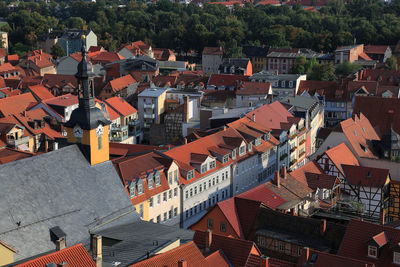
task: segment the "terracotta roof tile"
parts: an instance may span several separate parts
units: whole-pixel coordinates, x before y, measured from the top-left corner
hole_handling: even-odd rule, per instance
[[[38,100],[43,100],[47,99],[54,98],[54,97],[48,89],[42,85],[33,85],[35,86],[30,86],[29,89],[34,95],[40,99]]]
[[[126,101],[123,98],[116,96],[105,100],[106,103],[117,112],[122,116],[129,116],[135,113],[137,113],[137,110],[133,107]]]
[[[345,176],[344,169],[343,171],[342,165],[354,165],[358,166],[360,165],[357,159],[346,145],[345,143],[342,143],[330,149],[325,152],[326,154],[335,165],[342,174],[344,176]]]
[[[280,2],[277,0],[263,0],[265,1],[261,1],[256,4],[258,5],[280,5]]]
[[[388,226],[380,225],[364,221],[355,220],[351,220],[347,227],[347,229],[338,252],[338,255],[372,263],[377,267],[392,267],[399,266],[393,262],[393,250],[399,250],[400,234],[400,229],[394,228]],[[382,232],[384,232],[387,237],[388,242],[379,249],[378,256],[376,259],[368,256],[368,246],[372,240],[373,241],[375,236],[379,243],[380,244],[385,244]]]
[[[4,64],[0,65],[0,73],[10,73],[16,71],[17,71],[16,67],[12,65],[9,63],[2,63]]]
[[[219,47],[204,47],[203,52],[202,50],[202,54],[213,55],[220,55],[222,56],[224,51],[225,50]]]
[[[210,266],[194,242],[190,240],[190,242],[184,244],[178,247],[166,252],[156,255],[155,256],[137,263],[130,265],[130,267],[156,267],[160,266],[165,267],[174,267],[178,266],[178,262],[182,260],[186,261],[188,267],[201,267]]]
[[[220,250],[218,250],[206,257],[207,264],[210,266],[226,267],[230,267],[231,266],[229,262],[224,253]]]
[[[389,170],[387,169],[376,168],[359,166],[350,165],[346,165],[342,164],[342,167],[346,175],[346,179],[348,184],[353,185],[361,185],[371,187],[379,187],[377,188],[383,187],[386,183],[388,179],[389,174]]]
[[[45,266],[50,263],[58,264],[62,262],[68,263],[68,266],[85,267],[96,267],[96,264],[81,243],[76,245],[48,254],[26,262],[21,264],[16,265],[16,267],[41,267]]]
[[[243,82],[239,87],[239,88],[236,92],[237,95],[264,95],[272,94],[272,88],[270,83],[250,82]]]
[[[334,267],[338,266],[343,267],[375,267],[373,263],[366,261],[362,261],[354,259],[351,257],[345,257],[337,255],[310,249],[309,252],[309,256],[306,260],[306,250],[304,250],[302,255],[298,261],[298,266],[307,267]]]
[[[92,62],[96,64],[96,62],[107,63],[111,63],[125,58],[118,53],[116,52],[112,52],[104,51],[95,55],[91,55],[90,57]]]
[[[110,82],[111,89],[115,92],[117,92],[127,87],[132,84],[137,83],[137,82],[130,74],[123,76],[110,81],[109,84]]]
[[[390,46],[380,45],[382,46],[374,45],[367,45],[363,47],[365,48],[364,49],[365,53],[370,54],[385,54],[385,53],[389,47]]]
[[[359,56],[359,59],[370,61],[368,60],[373,60],[364,52],[360,54],[359,54],[358,58]]]
[[[32,103],[37,103],[37,101],[32,94],[33,93],[26,93],[24,94],[12,96],[6,98],[0,99],[0,113],[2,113],[4,117],[5,116],[16,114],[20,113],[26,110],[28,106]]]
[[[265,184],[262,184],[258,186],[243,193],[241,193],[238,197],[251,200],[259,201],[268,207],[275,210],[275,209],[287,201],[281,197],[277,194],[269,189]]]
[[[212,85],[218,87],[222,86],[229,87],[233,87],[235,88],[240,85],[241,82],[245,81],[249,81],[249,76],[240,75],[226,74],[212,74],[209,79],[208,84],[208,86]]]

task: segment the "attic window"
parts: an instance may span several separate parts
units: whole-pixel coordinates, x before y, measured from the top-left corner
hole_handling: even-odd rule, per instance
[[[215,160],[212,160],[209,164],[209,168],[210,170],[215,168],[215,164],[216,164]]]
[[[159,186],[160,184],[160,173],[157,171],[156,170],[155,177],[155,182],[156,186]]]
[[[398,264],[400,264],[400,253],[398,252],[394,252],[393,255],[393,263]]]
[[[223,164],[227,163],[229,159],[229,155],[225,155],[224,157],[223,155],[223,161],[222,159]]]
[[[151,174],[150,173],[147,177],[148,187],[150,189],[154,188],[153,187],[153,175]]]
[[[269,132],[264,135],[264,140],[267,141],[270,139],[270,133]]]
[[[194,177],[194,175],[193,170],[191,170],[187,172],[187,177],[186,175],[187,180],[193,179]]]
[[[257,146],[261,144],[261,138],[257,138],[255,141],[255,146]]]
[[[370,257],[377,258],[377,247],[375,246],[370,246],[369,244],[368,249],[368,256]]]
[[[248,151],[252,151],[252,143],[249,143],[248,146]]]
[[[243,147],[242,145],[239,149],[239,155],[241,155],[245,154],[246,148],[245,144]]]
[[[207,164],[205,163],[201,165],[201,173],[203,173],[207,172]]]
[[[363,127],[362,128],[362,129],[365,133],[365,128]]]
[[[135,196],[135,191],[136,187],[135,182],[131,182],[129,186],[129,188],[130,196],[133,197]]]
[[[232,159],[235,159],[236,157],[236,149],[233,149],[231,155]]]

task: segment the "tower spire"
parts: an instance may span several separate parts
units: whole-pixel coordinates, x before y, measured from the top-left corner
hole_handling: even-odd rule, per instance
[[[95,76],[92,70],[92,65],[89,61],[86,50],[85,39],[85,35],[82,35],[81,40],[82,38],[82,45],[81,52],[82,60],[78,65],[77,72],[74,76],[77,78],[78,86],[78,90],[79,106],[84,109],[87,110],[95,106],[94,99],[94,92],[93,77]]]

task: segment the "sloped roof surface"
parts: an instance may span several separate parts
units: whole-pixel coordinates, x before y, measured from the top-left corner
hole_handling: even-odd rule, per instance
[[[139,219],[124,188],[121,183],[119,178],[110,161],[91,166],[75,144],[61,149],[36,156],[5,164],[0,166],[0,178],[2,185],[0,189],[0,214],[0,239],[17,249],[16,260],[28,257],[54,249],[55,245],[49,238],[49,229],[58,225],[67,235],[67,244],[71,245],[80,242],[88,245],[89,239],[88,230],[108,222],[109,227],[121,223]],[[118,220],[111,222],[111,220],[120,216]]]

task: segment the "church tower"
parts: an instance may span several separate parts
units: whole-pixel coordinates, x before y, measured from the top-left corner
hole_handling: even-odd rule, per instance
[[[78,66],[75,76],[77,78],[78,86],[78,93],[79,107],[73,111],[69,121],[64,124],[67,132],[67,142],[78,144],[81,150],[92,166],[93,165],[109,160],[109,125],[112,123],[106,118],[104,113],[100,109],[95,106],[94,95],[94,88],[92,66],[87,57],[86,48],[83,41],[81,50],[82,59]],[[82,41],[86,37],[82,36]]]

